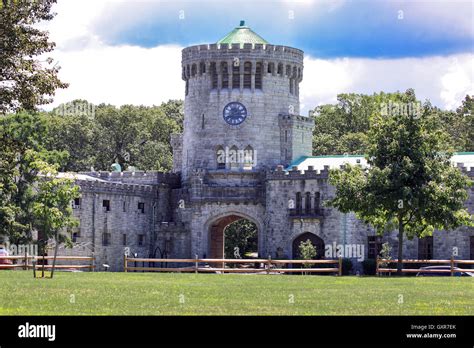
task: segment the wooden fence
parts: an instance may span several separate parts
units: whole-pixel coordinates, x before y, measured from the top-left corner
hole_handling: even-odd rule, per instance
[[[335,273],[342,276],[342,258],[334,260],[272,260],[271,258],[265,259],[201,259],[197,258],[193,259],[163,259],[141,258],[130,258],[124,255],[124,272],[137,271],[166,272],[223,273],[262,273],[266,274],[289,273]],[[285,266],[294,264],[299,265],[312,265],[316,264],[329,265],[334,265],[334,267],[320,268],[289,268]],[[169,263],[180,264],[188,264],[187,266],[181,267],[155,267],[156,263],[168,265]],[[233,268],[225,266],[226,264],[249,265],[250,267]],[[254,267],[261,264],[262,268]],[[137,263],[142,263],[142,266],[137,266]],[[128,265],[133,262],[133,266]],[[148,262],[148,266],[144,265]]]
[[[474,260],[456,260],[452,258],[449,260],[402,260],[402,264],[419,264],[442,265],[448,265],[451,267],[448,269],[424,269],[418,268],[414,269],[410,268],[402,268],[402,273],[448,273],[452,276],[457,272],[474,272],[474,269],[467,269],[457,268],[456,265],[461,264],[474,265]],[[377,258],[376,265],[376,274],[379,275],[382,273],[393,273],[397,272],[397,268],[387,268],[384,264],[389,264],[398,263],[398,259],[394,260],[383,259]]]
[[[23,256],[0,256],[0,260],[11,260],[13,264],[0,264],[0,270],[5,269],[9,269],[14,270],[20,268],[24,270],[33,269],[33,262],[36,262],[36,269],[42,269],[43,256],[35,256],[25,255]],[[56,264],[55,267],[56,270],[70,269],[72,270],[87,269],[93,271],[95,267],[94,263],[95,257],[69,256],[57,256],[55,261],[86,261],[90,263],[86,265],[82,264],[81,265],[75,264]],[[51,261],[55,258],[52,256],[45,256],[44,259],[46,261]],[[52,269],[52,264],[45,264],[44,268],[48,270]]]

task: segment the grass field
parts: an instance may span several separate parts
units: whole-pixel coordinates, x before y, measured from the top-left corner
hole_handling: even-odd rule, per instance
[[[456,315],[474,315],[474,278],[449,277],[401,278],[310,276],[189,274],[117,273],[75,273],[57,272],[54,279],[33,279],[31,271],[0,271],[0,315]]]

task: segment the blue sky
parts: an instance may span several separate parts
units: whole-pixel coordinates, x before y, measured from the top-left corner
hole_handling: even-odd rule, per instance
[[[474,95],[474,32],[473,5],[471,1],[413,0],[402,1],[384,0],[245,0],[238,1],[108,0],[59,0],[53,8],[57,15],[52,21],[44,24],[57,46],[52,56],[61,68],[60,77],[71,85],[68,89],[58,91],[52,106],[78,98],[97,103],[151,105],[172,99],[184,99],[184,83],[181,79],[181,49],[190,45],[215,42],[234,28],[242,20],[269,42],[299,48],[305,51],[304,77],[300,87],[301,114],[305,114],[317,105],[336,102],[339,93],[363,93],[394,92],[414,88],[418,99],[430,101],[443,109],[456,109],[467,94]]]
[[[128,2],[110,5],[110,9],[104,9],[107,17],[99,19],[94,25],[96,31],[105,42],[111,45],[127,44],[148,47],[166,44],[176,44],[184,46],[200,43],[213,43],[238,24],[240,19],[245,19],[246,23],[269,42],[301,48],[309,55],[322,58],[353,57],[387,58],[416,57],[473,52],[473,7],[470,1],[354,1],[305,1],[299,2],[266,0],[262,1],[208,1],[196,1]],[[117,23],[116,16],[122,17],[125,12],[130,19]]]

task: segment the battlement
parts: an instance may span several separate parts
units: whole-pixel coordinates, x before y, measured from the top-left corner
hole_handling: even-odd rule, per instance
[[[302,171],[297,169],[297,166],[293,166],[291,171],[285,171],[283,166],[279,165],[274,171],[269,171],[266,176],[266,180],[296,180],[319,179],[328,179],[329,171],[329,166],[324,166],[324,169],[319,171],[315,170],[313,166],[309,166],[308,170]]]
[[[465,163],[457,163],[457,168],[459,169],[470,178],[474,178],[474,167],[467,167],[463,164]]]
[[[304,127],[308,127],[312,129],[314,126],[314,121],[312,118],[304,116],[298,115],[283,114],[279,114],[279,120],[280,126],[291,126],[296,124],[297,125]]]
[[[159,184],[161,183],[173,185],[179,184],[180,180],[180,175],[176,173],[168,173],[156,171],[137,171],[133,172],[129,171],[121,172],[114,172],[100,171],[98,172],[80,172],[77,174],[85,175],[103,180],[127,183],[134,184],[147,184],[145,185]]]
[[[84,180],[77,180],[77,184],[79,185],[82,192],[97,192],[106,193],[121,194],[125,195],[129,194],[133,195],[150,196],[154,196],[154,188],[150,185],[134,184],[111,182],[92,181]]]
[[[267,44],[259,44],[245,43],[242,45],[238,43],[233,44],[204,44],[187,47],[182,50],[182,55],[183,61],[195,59],[198,55],[202,58],[206,56],[212,56],[214,53],[221,57],[228,52],[233,54],[246,53],[253,53],[270,57],[275,58],[281,55],[292,57],[299,60],[303,59],[304,52],[302,50],[286,46]]]

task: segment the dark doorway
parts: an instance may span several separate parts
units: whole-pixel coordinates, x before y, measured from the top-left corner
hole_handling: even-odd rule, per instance
[[[311,233],[307,232],[306,232],[294,239],[292,246],[293,255],[293,259],[301,259],[299,248],[301,242],[306,242],[304,241],[310,240],[311,242],[316,248],[317,256],[313,259],[320,259],[324,258],[325,252],[325,245],[323,240],[319,237]]]

